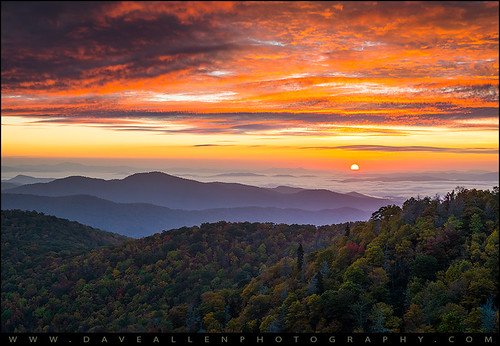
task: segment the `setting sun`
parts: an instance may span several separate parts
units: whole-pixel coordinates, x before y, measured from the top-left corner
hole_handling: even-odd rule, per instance
[[[357,164],[353,164],[350,166],[350,170],[354,171],[358,171],[359,170],[359,166]]]

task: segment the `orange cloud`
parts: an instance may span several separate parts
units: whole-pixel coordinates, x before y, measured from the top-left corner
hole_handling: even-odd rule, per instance
[[[408,136],[433,127],[456,131],[470,129],[492,133],[498,115],[499,23],[498,2],[139,2],[3,3],[2,16],[2,117],[29,117],[31,124],[68,124],[99,127],[117,132],[130,131],[161,134],[189,134],[314,137],[344,136]]]

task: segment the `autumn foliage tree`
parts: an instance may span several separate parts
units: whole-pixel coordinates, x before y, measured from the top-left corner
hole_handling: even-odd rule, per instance
[[[368,221],[326,226],[220,222],[171,230],[140,239],[132,240],[41,214],[16,211],[2,211],[2,332],[99,332],[103,331],[168,332],[391,332],[498,332],[498,282],[499,236],[498,187],[490,191],[458,188],[442,198],[411,198],[400,207],[393,205],[378,209]]]

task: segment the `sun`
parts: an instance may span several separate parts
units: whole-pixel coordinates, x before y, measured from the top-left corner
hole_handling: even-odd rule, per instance
[[[357,171],[359,170],[359,166],[357,164],[353,164],[350,166],[350,170],[353,171]]]

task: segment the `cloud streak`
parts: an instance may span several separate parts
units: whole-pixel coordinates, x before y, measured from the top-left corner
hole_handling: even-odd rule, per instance
[[[491,148],[451,148],[441,147],[419,146],[396,146],[374,145],[350,145],[348,146],[336,146],[314,147],[303,147],[300,149],[309,149],[332,150],[362,151],[392,152],[429,152],[471,154],[498,154],[500,150]]]

